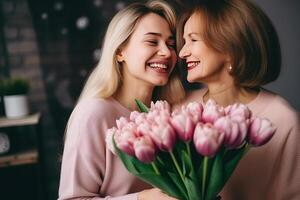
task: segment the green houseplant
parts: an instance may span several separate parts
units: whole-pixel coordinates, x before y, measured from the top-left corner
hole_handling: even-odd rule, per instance
[[[29,83],[27,80],[20,78],[9,78],[11,79],[6,79],[2,81],[2,90],[4,102],[4,106],[7,119],[8,118],[17,118],[25,116],[29,114],[28,98],[27,96],[30,88]]]
[[[29,91],[29,83],[27,80],[20,78],[10,78],[12,79],[2,80],[3,84],[2,84],[4,96],[19,95],[27,95]]]

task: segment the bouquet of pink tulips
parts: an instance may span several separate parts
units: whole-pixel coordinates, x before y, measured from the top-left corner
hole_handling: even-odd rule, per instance
[[[164,101],[160,101],[151,104],[150,110],[141,103],[137,101],[142,113],[136,111],[132,112],[129,119],[122,117],[116,121],[117,127],[110,128],[106,133],[106,141],[108,146],[114,153],[118,155],[128,170],[136,176],[160,189],[169,195],[182,200],[212,200],[216,199],[219,193],[233,172],[242,157],[250,147],[263,145],[270,140],[274,133],[275,129],[269,120],[258,118],[251,116],[251,112],[244,104],[236,104],[225,107],[218,106],[214,101],[210,100],[204,105],[194,102],[172,112],[168,103]]]

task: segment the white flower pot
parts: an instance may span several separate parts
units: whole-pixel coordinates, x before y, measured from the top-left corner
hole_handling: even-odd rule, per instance
[[[11,95],[9,96],[4,96],[4,104],[6,116],[8,118],[19,118],[25,116],[29,114],[29,107],[28,102],[27,95]]]

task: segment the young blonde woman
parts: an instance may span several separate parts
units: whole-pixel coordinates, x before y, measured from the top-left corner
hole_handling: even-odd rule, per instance
[[[182,42],[181,49],[179,55],[186,63],[188,74],[186,79],[190,82],[196,82],[203,83],[207,87],[190,93],[184,103],[195,101],[205,102],[209,99],[213,99],[223,106],[239,102],[246,104],[252,111],[253,115],[267,118],[272,121],[277,128],[276,133],[269,143],[259,148],[251,149],[241,161],[221,193],[222,199],[227,200],[293,200],[300,199],[300,124],[298,112],[284,99],[278,95],[262,88],[262,85],[275,81],[280,74],[281,57],[280,48],[276,32],[269,19],[263,11],[251,2],[247,0],[212,0],[208,1],[198,1],[196,5],[180,19],[181,23],[178,28],[178,37]]]
[[[61,170],[59,193],[59,199],[87,199],[140,200],[157,199],[168,200],[173,199],[157,189],[149,189],[149,185],[142,182],[128,172],[119,159],[106,148],[104,131],[116,125],[115,120],[122,116],[129,117],[130,112],[137,109],[134,99],[139,99],[149,106],[151,100],[162,99],[175,103],[184,97],[184,92],[180,82],[175,64],[177,60],[175,49],[174,31],[176,18],[173,9],[164,1],[155,0],[147,3],[135,3],[119,12],[110,23],[105,37],[100,61],[89,77],[76,106],[73,111],[68,123]]]

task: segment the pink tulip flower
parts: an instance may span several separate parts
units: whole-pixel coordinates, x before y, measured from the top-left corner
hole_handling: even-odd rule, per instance
[[[174,130],[170,124],[161,122],[162,123],[157,123],[152,125],[152,131],[150,132],[150,136],[158,148],[163,151],[168,151],[172,150],[176,142],[176,134]]]
[[[136,141],[136,137],[134,133],[135,132],[133,132],[129,130],[124,130],[120,131],[116,131],[115,135],[114,139],[115,138],[116,145],[117,145],[119,149],[125,152],[129,155],[134,156],[135,154],[133,146],[135,139]]]
[[[137,124],[131,121],[128,121],[128,123],[123,125],[121,130],[120,128],[119,130],[122,131],[129,131],[135,133],[137,128]]]
[[[127,125],[129,122],[129,120],[128,119],[124,117],[120,117],[117,121],[116,119],[117,128],[120,130],[124,128],[123,127]]]
[[[193,102],[188,104],[187,105],[184,109],[185,110],[189,113],[191,114],[192,118],[192,119],[194,123],[195,124],[199,122],[202,116],[203,108],[202,104],[201,103]]]
[[[116,133],[119,130],[115,127],[112,128],[107,130],[105,134],[105,140],[107,147],[112,153],[116,155],[116,153],[117,155],[116,150],[113,144],[113,138]]]
[[[150,119],[147,114],[147,120],[151,122],[150,123],[154,124],[167,123],[168,125],[170,118],[171,114],[167,111],[166,110],[162,110],[160,111],[157,113],[156,113],[155,117],[153,114]],[[148,113],[151,114],[153,113]]]
[[[153,161],[155,158],[155,153],[156,151],[155,146],[152,140],[149,136],[145,135],[146,136],[139,137],[134,141],[134,145],[135,156],[141,161],[145,163],[149,163]]]
[[[232,120],[239,121],[237,122],[246,121],[251,118],[251,112],[247,106],[243,104],[237,103],[226,107],[225,110],[226,114],[230,116]]]
[[[154,122],[156,117],[160,115],[160,111],[158,110],[151,110],[147,113],[146,118],[147,120],[151,122]]]
[[[195,126],[195,124],[192,119],[192,115],[186,112],[187,111],[182,111],[182,112],[175,115],[171,117],[170,122],[177,134],[179,138],[185,142],[188,142],[192,140]]]
[[[141,113],[136,111],[132,111],[134,112],[131,112],[130,116],[130,120],[136,123],[136,124],[140,124],[141,123],[145,120],[146,120],[146,113]]]
[[[154,102],[156,103],[152,102],[151,101],[150,110],[150,111],[155,110],[165,110],[169,112],[170,112],[171,108],[170,110],[170,106],[168,102],[167,101],[163,101],[161,100],[159,101]]]
[[[196,126],[194,133],[194,144],[198,153],[204,156],[213,157],[221,146],[223,142],[224,138],[224,134],[219,132],[210,124],[204,124],[198,123]]]
[[[243,121],[239,121],[241,122],[236,121],[238,122],[239,130],[239,139],[241,142],[246,140],[249,130],[250,126],[249,128],[250,124],[250,120],[247,120]]]
[[[148,120],[146,120],[141,123],[137,125],[137,134],[138,136],[149,135],[152,130],[152,125],[151,127],[152,122],[151,124]]]
[[[241,122],[233,121],[229,116],[225,116],[220,118],[215,121],[214,126],[218,131],[223,133],[224,135],[224,145],[229,148],[237,148],[244,144],[247,133],[247,129],[245,129],[246,124],[245,122]]]
[[[129,120],[130,119],[131,121],[135,121],[135,120],[141,113],[137,111],[132,111],[130,114]]]
[[[222,107],[218,106],[216,102],[214,100],[210,99],[209,99],[206,104],[205,104],[203,109],[202,118],[201,120],[206,123],[212,123],[212,124],[219,118],[225,115],[224,109]]]
[[[262,118],[255,118],[252,122],[250,126],[250,129],[248,137],[249,143],[255,146],[259,146],[263,145],[269,141],[275,133],[276,129],[269,120]]]

